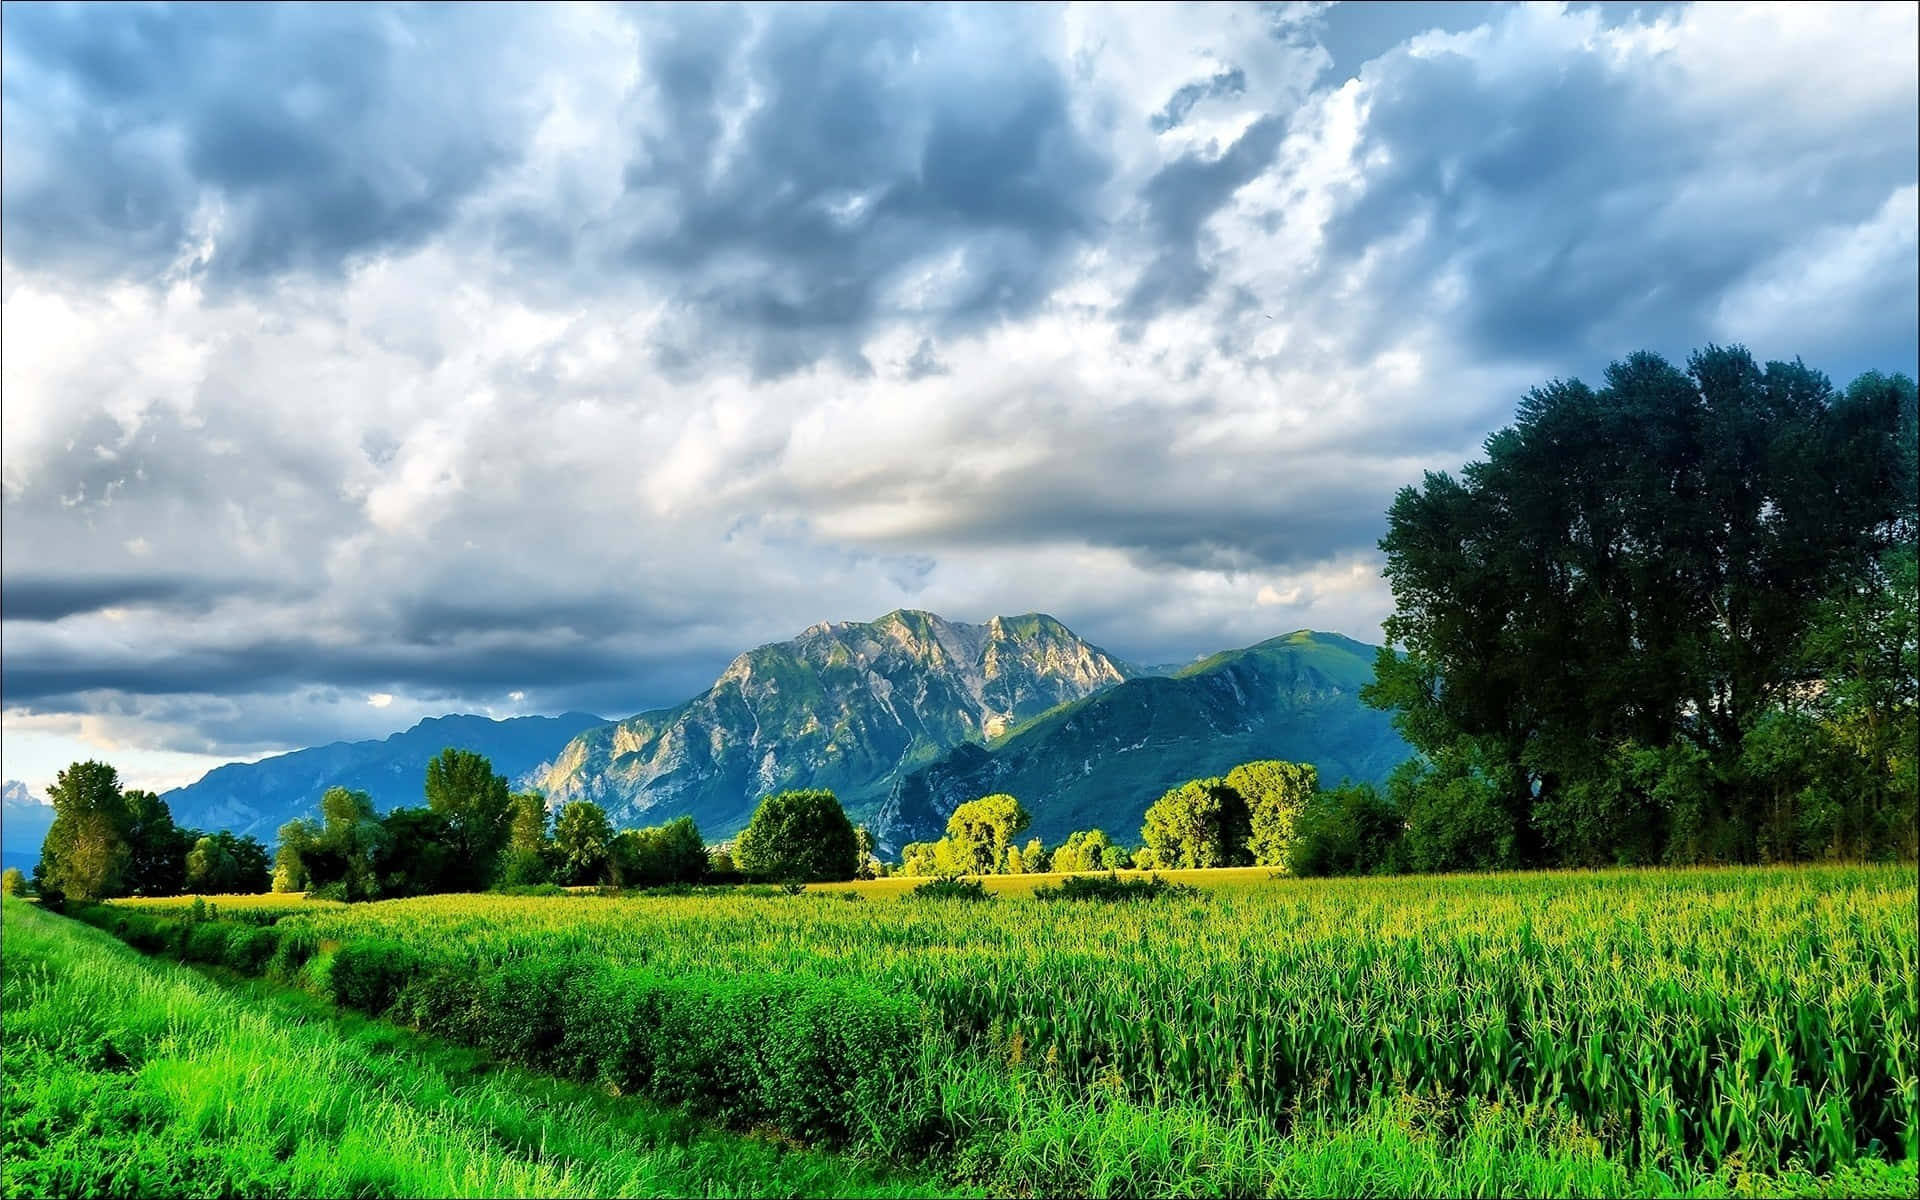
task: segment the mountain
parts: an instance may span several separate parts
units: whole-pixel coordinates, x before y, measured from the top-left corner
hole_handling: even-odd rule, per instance
[[[1136,842],[1145,810],[1167,789],[1191,778],[1222,774],[1243,761],[1271,758],[1314,763],[1327,786],[1347,778],[1377,782],[1412,753],[1391,725],[1389,714],[1367,708],[1357,694],[1372,678],[1376,648],[1338,635],[1302,631],[1198,661],[1169,676],[1143,676],[1047,712],[987,745],[960,745],[936,762],[902,777],[872,820],[877,838],[890,847],[943,836],[947,818],[958,804],[996,791],[1015,794],[1033,815],[1030,833],[1054,844],[1076,829],[1099,827],[1121,842]]]
[[[177,824],[206,830],[225,829],[270,841],[282,823],[303,816],[317,816],[321,794],[334,785],[368,791],[379,810],[423,803],[426,764],[448,746],[487,755],[496,771],[518,787],[543,773],[550,760],[581,730],[606,724],[602,717],[572,712],[557,717],[529,716],[497,720],[475,715],[453,715],[425,719],[409,729],[381,740],[342,742],[295,751],[249,763],[232,763],[213,769],[195,783],[163,793]]]
[[[30,874],[40,855],[41,846],[54,818],[54,810],[49,802],[32,794],[24,782],[8,779],[0,788],[0,868],[17,867]]]
[[[762,646],[738,656],[707,692],[678,707],[650,712],[580,734],[564,749],[541,781],[553,805],[585,798],[603,805],[618,824],[640,824],[691,814],[710,840],[743,829],[760,799],[770,792],[797,787],[830,787],[857,817],[887,797],[897,777],[970,740],[984,740],[1070,700],[1085,697],[1133,676],[1134,670],[1042,613],[992,618],[982,626],[949,621],[929,612],[898,610],[870,623],[818,623],[790,641]]]

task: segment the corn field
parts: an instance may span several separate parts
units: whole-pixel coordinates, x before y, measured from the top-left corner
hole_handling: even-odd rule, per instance
[[[280,928],[305,927],[324,943],[377,937],[486,969],[570,957],[703,978],[782,976],[869,981],[922,1002],[958,1060],[992,1064],[1015,1079],[1035,1072],[1091,1094],[1119,1094],[1133,1104],[1196,1107],[1282,1133],[1306,1116],[1322,1122],[1415,1100],[1466,1121],[1475,1111],[1510,1110],[1580,1130],[1635,1163],[1833,1170],[1864,1158],[1912,1159],[1920,1126],[1916,876],[1910,867],[1659,871],[1307,881],[1231,872],[1201,900],[1124,905],[1043,904],[1019,898],[971,905],[816,892],[801,896],[545,897],[450,896],[290,911]]]

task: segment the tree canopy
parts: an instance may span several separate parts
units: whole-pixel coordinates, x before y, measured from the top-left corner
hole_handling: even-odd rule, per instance
[[[1809,772],[1804,756],[1777,753],[1793,722],[1841,724],[1840,708],[1855,714],[1878,779],[1870,795],[1891,797],[1902,756],[1890,717],[1914,710],[1895,662],[1912,603],[1887,555],[1914,522],[1913,385],[1907,378],[1866,374],[1843,393],[1801,362],[1757,364],[1744,349],[1706,347],[1680,368],[1641,352],[1608,367],[1601,389],[1559,380],[1528,393],[1513,424],[1487,439],[1484,459],[1401,490],[1388,512],[1386,575],[1397,602],[1375,673],[1365,699],[1388,709],[1422,761],[1394,783],[1414,867],[1428,869],[1633,861],[1731,861],[1860,853],[1863,835],[1776,772]],[[1849,662],[1880,683],[1849,683]]]
[[[855,878],[859,865],[859,847],[854,829],[833,792],[822,790],[794,790],[765,797],[736,844],[735,859],[739,869],[750,876],[786,882],[846,881]]]

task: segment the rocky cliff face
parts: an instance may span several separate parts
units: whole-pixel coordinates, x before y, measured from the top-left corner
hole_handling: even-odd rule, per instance
[[[1030,833],[1054,844],[1076,829],[1102,828],[1117,841],[1136,844],[1145,809],[1166,790],[1192,778],[1223,774],[1241,762],[1267,758],[1314,763],[1327,787],[1347,779],[1379,782],[1412,752],[1391,725],[1390,715],[1362,705],[1357,693],[1372,677],[1376,648],[1335,635],[1302,631],[1244,649],[1217,654],[1169,676],[1139,677],[1046,714],[992,745],[960,745],[926,767],[904,774],[873,815],[872,828],[884,846],[894,850],[907,842],[940,837],[955,806],[991,792],[1011,792],[1033,815]]]
[[[900,775],[966,742],[983,740],[1069,700],[1085,697],[1130,677],[1131,669],[1047,616],[996,617],[981,626],[949,621],[930,613],[902,609],[870,623],[821,623],[788,642],[764,646],[738,656],[707,692],[680,706],[586,731],[567,745],[541,781],[553,805],[589,798],[607,809],[617,824],[639,824],[691,814],[710,839],[742,829],[762,796],[786,788],[829,787],[856,813],[879,803]]]

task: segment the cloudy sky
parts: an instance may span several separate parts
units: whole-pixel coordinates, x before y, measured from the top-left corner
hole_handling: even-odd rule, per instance
[[[632,713],[698,692],[735,652],[826,619],[868,619],[903,605],[967,620],[1041,609],[1124,657],[1168,662],[1306,626],[1374,640],[1389,605],[1375,546],[1396,487],[1469,458],[1530,384],[1597,371],[1625,352],[1742,341],[1763,358],[1801,357],[1842,383],[1867,367],[1915,372],[1919,155],[1916,6],[1200,6],[1196,7],[3,7],[3,63],[3,773],[42,787],[71,758],[104,753],[137,783],[179,784],[216,762],[344,737],[380,736],[441,711]]]

